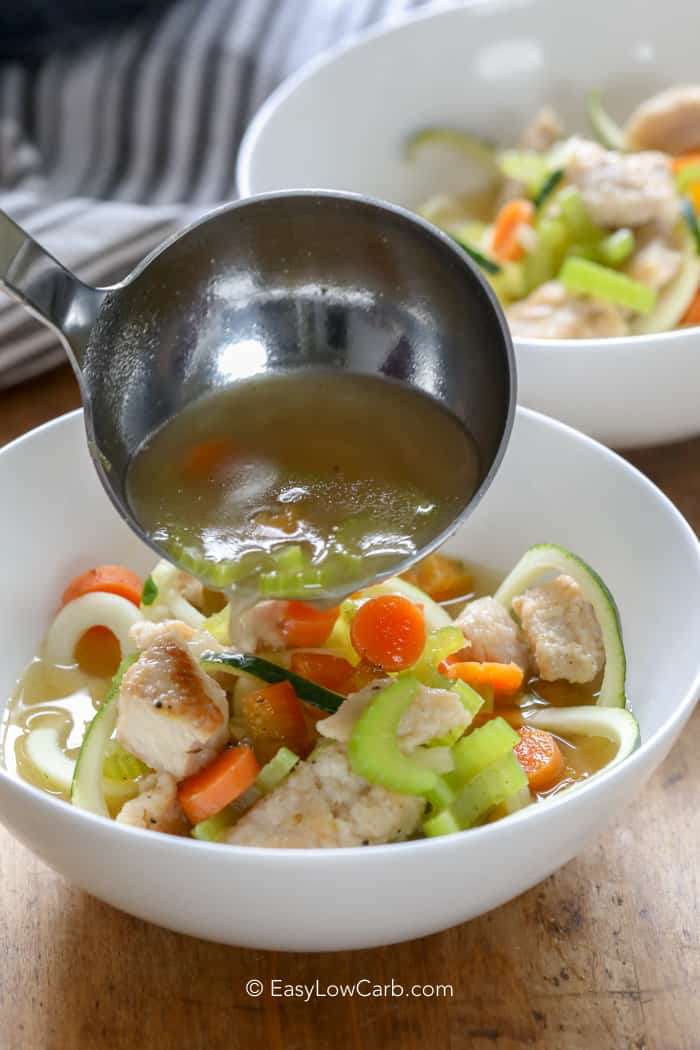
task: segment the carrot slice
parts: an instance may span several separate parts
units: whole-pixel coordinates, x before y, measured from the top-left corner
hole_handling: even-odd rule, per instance
[[[309,752],[311,744],[303,706],[289,681],[285,680],[253,691],[244,697],[242,703],[243,712],[256,753],[263,762],[269,761],[281,746],[287,748],[304,758]]]
[[[472,589],[473,583],[471,574],[459,560],[447,557],[441,554],[434,554],[428,556],[407,572],[403,574],[404,578],[426,593],[437,603],[468,595]]]
[[[473,687],[482,686],[491,686],[497,693],[513,693],[518,691],[522,685],[524,676],[521,668],[515,663],[506,664],[494,662],[482,662],[465,661],[454,663],[442,663],[439,669],[441,673],[452,679],[460,679]]]
[[[382,595],[369,600],[358,609],[352,621],[350,630],[352,645],[361,657],[369,663],[386,671],[401,671],[413,665],[419,658],[425,646],[426,630],[422,609],[401,595]]]
[[[525,251],[518,238],[519,228],[524,225],[533,226],[535,210],[531,201],[519,197],[506,203],[500,210],[494,223],[492,239],[492,253],[501,261],[517,261],[524,256]]]
[[[324,610],[319,610],[304,602],[292,600],[284,603],[281,612],[279,625],[285,644],[289,648],[298,648],[318,646],[323,645],[333,629],[340,610],[336,607]]]
[[[514,751],[527,776],[531,789],[536,792],[547,790],[557,782],[564,771],[565,765],[563,755],[553,735],[543,730],[530,726],[524,726],[519,729],[520,743],[515,746]]]
[[[291,659],[291,671],[328,689],[338,691],[354,672],[354,668],[347,660],[329,653],[295,652]]]
[[[104,592],[114,594],[125,598],[137,606],[140,605],[143,583],[142,579],[128,568],[118,565],[104,565],[89,570],[75,577],[64,590],[61,601],[62,606],[84,595],[97,592]]]
[[[179,802],[187,818],[192,824],[196,824],[217,813],[241,795],[253,784],[261,767],[253,751],[244,744],[223,750],[211,763],[179,784],[178,791]]]
[[[182,463],[182,474],[188,481],[200,481],[214,476],[229,464],[236,457],[237,451],[236,447],[230,439],[222,437],[211,437],[195,444],[186,451]]]
[[[693,300],[680,321],[680,325],[700,325],[700,287],[699,287]]]

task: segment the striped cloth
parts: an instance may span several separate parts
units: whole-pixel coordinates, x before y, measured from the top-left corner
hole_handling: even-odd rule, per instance
[[[207,209],[235,196],[235,159],[240,139],[255,110],[278,83],[319,51],[380,20],[396,17],[426,0],[181,0],[161,13],[94,39],[76,52],[55,52],[34,71],[16,64],[0,67],[0,207],[37,237],[42,244],[89,283],[108,284],[119,280],[157,243]],[[55,337],[4,296],[0,297],[0,389],[33,376],[63,361],[63,352]]]

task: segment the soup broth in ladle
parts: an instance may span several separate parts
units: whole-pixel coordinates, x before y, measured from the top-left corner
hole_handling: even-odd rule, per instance
[[[386,572],[417,553],[451,523],[478,486],[480,472],[475,446],[458,421],[429,396],[377,376],[302,371],[253,378],[191,404],[143,443],[130,464],[127,484],[130,503],[144,530],[177,562],[214,588],[253,587],[258,596],[308,598],[343,597],[361,581]]]

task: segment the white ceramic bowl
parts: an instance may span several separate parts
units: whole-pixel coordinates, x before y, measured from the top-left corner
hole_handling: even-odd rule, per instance
[[[466,6],[422,13],[407,21],[373,31],[307,65],[273,94],[252,122],[239,153],[238,182],[242,195],[284,188],[316,187],[352,190],[413,207],[437,191],[464,188],[464,169],[451,156],[410,165],[402,159],[402,144],[413,130],[432,124],[459,126],[493,140],[512,144],[527,121],[543,103],[555,104],[573,130],[588,131],[584,110],[587,91],[601,88],[613,111],[623,116],[648,93],[668,84],[699,81],[697,46],[700,12],[692,0],[669,0],[655,5],[644,0],[590,0],[579,4],[554,0],[479,0]],[[700,328],[645,337],[582,341],[516,340],[520,402],[567,422],[617,448],[680,439],[700,430],[697,392],[700,387]]]
[[[272,850],[214,845],[133,829],[83,813],[0,771],[0,820],[43,860],[88,892],[132,914],[170,928],[217,941],[262,948],[323,950],[369,947],[425,935],[473,917],[504,902],[536,883],[585,847],[663,759],[690,714],[700,686],[700,545],[675,508],[649,481],[610,451],[560,424],[520,408],[502,468],[482,503],[450,543],[456,553],[506,571],[532,543],[550,539],[588,558],[608,582],[620,606],[629,661],[629,694],[640,722],[643,745],[630,759],[573,792],[494,824],[453,836],[380,847],[322,851]],[[0,545],[4,600],[0,609],[0,698],[7,697],[49,623],[66,580],[79,570],[101,562],[123,562],[145,572],[153,558],[115,514],[88,459],[80,412],[36,430],[0,452]]]

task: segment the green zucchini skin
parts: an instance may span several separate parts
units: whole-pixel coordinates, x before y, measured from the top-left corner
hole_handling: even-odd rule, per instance
[[[270,684],[274,684],[283,681],[289,681],[299,698],[331,714],[338,710],[345,697],[321,686],[289,670],[260,657],[241,653],[207,651],[202,654],[200,662],[204,664],[222,665],[245,673],[258,678]]]

